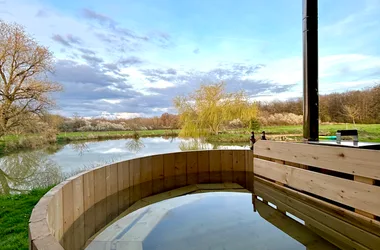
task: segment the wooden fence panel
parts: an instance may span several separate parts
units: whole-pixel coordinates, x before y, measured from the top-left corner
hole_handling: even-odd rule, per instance
[[[334,216],[324,212],[318,208],[315,207],[306,202],[303,202],[291,196],[286,195],[282,192],[278,192],[275,188],[271,187],[272,184],[264,184],[263,182],[257,181],[254,185],[258,195],[266,196],[262,198],[269,198],[265,195],[267,195],[271,197],[280,202],[292,207],[307,216],[317,221],[354,240],[372,249],[376,249],[377,246],[380,246],[380,237],[362,229],[355,226]]]
[[[255,158],[254,162],[255,166],[255,174],[280,182],[296,189],[304,191],[353,207],[378,216],[380,215],[380,198],[379,200],[380,187],[368,185],[350,180],[335,177],[306,170],[280,164]]]
[[[301,212],[294,206],[289,206],[282,202],[276,199],[264,192],[255,184],[255,191],[257,195],[261,197],[265,200],[279,206],[286,211],[299,218],[304,221],[308,228],[315,232],[332,243],[343,249],[357,249],[364,250],[368,248],[335,230],[329,227],[317,220],[313,218],[308,216]]]
[[[358,149],[340,147],[326,146],[321,146],[308,144],[283,142],[263,141],[262,140],[255,143],[255,154],[266,157],[297,163],[304,165],[317,167],[344,173],[380,180],[380,151],[376,150]]]

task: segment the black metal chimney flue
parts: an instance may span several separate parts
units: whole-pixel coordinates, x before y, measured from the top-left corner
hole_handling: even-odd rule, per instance
[[[319,106],[318,83],[318,0],[303,0],[303,136],[305,141],[318,141],[319,129]]]

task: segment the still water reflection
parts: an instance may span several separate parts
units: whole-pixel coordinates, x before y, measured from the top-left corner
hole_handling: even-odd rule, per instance
[[[185,150],[208,149],[239,148],[249,148],[249,144],[237,144],[219,145],[206,143],[202,141],[192,139],[188,140],[179,138],[157,137],[150,137],[152,138],[126,139],[88,142],[74,143],[63,145],[55,145],[42,150],[17,153],[0,158],[0,194],[16,193],[31,189],[36,187],[54,184],[70,176],[85,170],[115,162],[149,155],[174,152]]]
[[[125,249],[164,250],[208,250],[213,249],[217,250],[260,249],[287,249],[291,250],[304,249],[338,249],[329,243],[303,225],[286,216],[247,193],[208,193],[187,195],[159,202],[140,209],[125,216],[108,227],[93,240],[86,250],[109,249],[121,250]]]

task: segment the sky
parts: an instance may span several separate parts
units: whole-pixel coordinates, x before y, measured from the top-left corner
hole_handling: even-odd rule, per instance
[[[0,18],[7,22],[16,22],[24,26],[27,32],[41,44],[50,48],[55,58],[55,72],[49,77],[63,85],[64,91],[53,96],[57,99],[57,107],[52,111],[67,116],[124,118],[159,115],[165,112],[175,113],[172,100],[175,96],[188,94],[200,86],[225,80],[227,91],[245,90],[252,100],[264,101],[283,100],[302,97],[302,0],[106,0],[0,0]],[[367,88],[380,82],[380,18],[380,0],[319,0],[319,93],[324,94]]]

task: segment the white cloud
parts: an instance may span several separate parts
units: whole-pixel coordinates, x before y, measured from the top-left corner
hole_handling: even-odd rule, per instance
[[[298,57],[291,57],[293,58],[288,58],[276,60],[266,63],[265,67],[261,68],[258,72],[254,77],[256,79],[263,80],[267,80],[269,79],[277,83],[286,85],[289,84],[293,84],[300,83],[302,80],[303,71],[302,73],[302,58]]]

